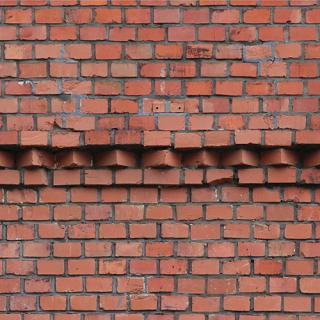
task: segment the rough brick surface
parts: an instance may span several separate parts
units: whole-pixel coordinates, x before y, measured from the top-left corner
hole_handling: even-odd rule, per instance
[[[320,318],[320,187],[319,44],[320,0],[0,0],[0,320],[315,320]]]

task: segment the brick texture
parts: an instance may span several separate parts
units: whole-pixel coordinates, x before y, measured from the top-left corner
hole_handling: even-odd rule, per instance
[[[320,318],[320,187],[319,42],[320,0],[0,0],[0,320],[315,320]]]

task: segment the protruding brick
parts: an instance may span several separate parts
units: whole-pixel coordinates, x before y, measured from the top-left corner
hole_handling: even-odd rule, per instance
[[[92,158],[90,154],[86,152],[80,151],[69,151],[58,154],[56,160],[56,167],[59,168],[64,168],[83,167],[87,167],[92,165]]]
[[[17,166],[20,167],[43,167],[52,168],[54,165],[54,156],[51,154],[43,150],[31,149],[19,155],[18,153],[17,162]]]
[[[136,159],[135,155],[131,152],[126,151],[122,150],[110,150],[112,151],[107,151],[99,153],[95,156],[95,165],[100,166],[110,166],[129,167],[134,167],[136,164]]]
[[[0,167],[9,168],[14,166],[14,157],[12,153],[4,151],[0,151]]]
[[[296,152],[294,151],[282,148],[272,150],[263,152],[261,155],[261,162],[266,165],[295,165],[299,162],[299,158]]]
[[[258,157],[257,153],[256,153],[252,151],[241,149],[233,151],[232,151],[226,154],[226,155],[222,154],[221,157],[222,164],[226,166],[257,166],[259,161],[259,157]]]
[[[217,166],[219,163],[219,155],[215,152],[206,150],[203,150],[189,154],[186,154],[186,158],[185,156],[183,163],[186,166],[204,167],[211,166]]]
[[[177,167],[181,165],[181,155],[175,152],[168,150],[157,150],[159,151],[154,151],[143,154],[142,159],[143,164],[144,166],[157,167]]]
[[[319,166],[320,164],[320,150],[318,150],[308,153],[305,154],[304,162],[304,166],[311,167],[315,166]]]

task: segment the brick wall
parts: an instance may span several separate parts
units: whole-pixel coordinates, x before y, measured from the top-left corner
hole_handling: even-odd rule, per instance
[[[315,320],[320,318],[320,187],[320,160],[319,69],[320,49],[319,38],[320,4],[317,0],[0,0],[0,222],[0,320]]]

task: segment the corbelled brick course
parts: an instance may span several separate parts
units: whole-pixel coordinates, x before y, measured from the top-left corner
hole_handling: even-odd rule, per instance
[[[319,112],[320,0],[0,0],[0,320],[317,320],[320,316],[320,187],[320,117]]]

